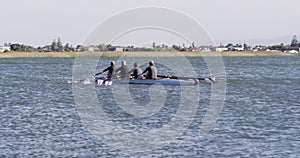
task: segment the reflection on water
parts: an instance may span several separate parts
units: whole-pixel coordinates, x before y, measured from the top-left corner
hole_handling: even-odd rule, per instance
[[[202,141],[197,137],[200,126],[210,100],[210,84],[200,84],[200,103],[196,115],[187,131],[173,143],[150,153],[139,153],[133,156],[151,156],[156,157],[175,156],[196,157],[194,156],[228,157],[299,157],[300,139],[299,135],[300,105],[299,97],[300,87],[300,63],[299,56],[292,57],[224,57],[227,75],[227,92],[226,101],[219,119],[214,129]],[[64,157],[71,156],[81,156],[85,157],[98,156],[110,156],[119,157],[130,156],[105,144],[92,135],[84,125],[75,109],[71,85],[66,82],[71,79],[73,59],[65,58],[52,59],[47,58],[23,59],[0,59],[0,85],[1,89],[0,96],[1,103],[0,108],[0,157],[5,155],[22,157],[35,156],[60,156]],[[119,127],[140,132],[161,127],[169,122],[176,113],[178,109],[180,87],[166,86],[165,90],[167,98],[164,106],[158,107],[159,111],[147,117],[137,117],[129,113],[124,108],[117,106],[111,98],[111,87],[96,87],[97,94],[100,105],[107,117]],[[151,87],[143,85],[130,85],[130,94],[136,104],[146,108],[151,102],[150,93]],[[204,62],[191,58],[192,63],[199,74],[204,77],[209,71],[203,66]],[[111,59],[105,59],[108,63]],[[105,62],[98,67],[104,66]]]

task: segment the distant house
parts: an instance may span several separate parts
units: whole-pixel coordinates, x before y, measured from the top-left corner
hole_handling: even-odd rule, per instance
[[[294,54],[299,54],[299,51],[295,50],[289,50],[284,52]]]
[[[99,52],[100,50],[98,47],[94,46],[89,46],[88,48],[87,46],[87,51],[90,52]]]
[[[201,46],[197,49],[201,52],[212,52],[212,48],[214,47],[211,46]]]
[[[285,49],[284,52],[294,54],[299,54],[300,50],[300,47],[289,47]]]
[[[199,52],[199,49],[195,47],[191,47],[190,49],[189,47],[189,51],[195,52]]]
[[[234,46],[233,49],[235,51],[244,51],[244,47],[242,46]]]
[[[300,51],[300,47],[289,47],[285,49],[284,52],[294,53],[298,52],[297,55]]]
[[[213,47],[209,49],[213,52],[221,52],[228,51],[228,48],[223,46],[219,46],[221,47]]]
[[[218,46],[208,46],[205,48],[209,49],[210,52],[222,52],[227,51],[230,49],[228,47],[221,44]]]
[[[268,49],[268,47],[264,46],[256,46],[251,50],[255,52],[260,51],[267,51]]]
[[[83,52],[85,50],[83,46],[81,45],[77,45],[76,49],[74,50],[77,52]]]
[[[47,45],[45,46],[41,48],[40,48],[39,52],[51,52],[51,45]]]
[[[124,48],[122,47],[112,47],[108,48],[108,51],[119,52],[123,52],[124,50]]]
[[[9,46],[0,46],[0,52],[10,51],[11,50]]]

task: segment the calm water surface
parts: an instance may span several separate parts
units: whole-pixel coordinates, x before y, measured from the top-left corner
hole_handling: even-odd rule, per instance
[[[133,155],[129,155],[102,142],[90,133],[81,120],[75,108],[71,84],[67,84],[67,81],[72,79],[72,68],[74,59],[68,58],[40,58],[0,59],[0,143],[0,156],[16,156],[20,157],[37,156],[59,156],[66,157],[70,156],[89,157],[122,157],[126,156],[169,157],[179,156],[184,157],[194,157],[198,156],[209,157],[300,157],[300,96],[300,56],[291,57],[224,57],[227,76],[227,92],[225,104],[216,125],[210,133],[202,140],[197,137],[200,126],[210,100],[210,84],[200,84],[201,100],[196,116],[186,132],[172,143],[160,149],[147,153],[137,153]],[[180,87],[167,87],[168,103],[156,114],[151,117],[137,119],[126,113],[108,99],[111,87],[97,87],[97,95],[102,104],[100,105],[109,118],[119,126],[131,130],[144,131],[161,127],[169,121],[178,109],[176,92],[180,91]],[[149,103],[149,97],[147,87],[141,85],[131,87],[132,96],[144,98],[135,102],[142,105]],[[202,66],[196,67],[196,71],[203,73],[199,76],[204,77],[207,72]],[[191,58],[192,65],[204,64],[204,61]],[[142,88],[145,92],[135,93]],[[108,62],[112,59],[104,59]],[[99,64],[99,68],[105,66]]]

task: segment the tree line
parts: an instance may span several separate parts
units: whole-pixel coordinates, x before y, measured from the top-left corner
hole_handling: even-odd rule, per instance
[[[4,46],[6,46],[10,47],[10,50],[16,52],[68,52],[81,51],[79,52],[88,51],[109,51],[116,47],[117,46],[113,46],[110,44],[102,44],[90,46],[76,45],[78,46],[74,47],[68,43],[64,44],[62,42],[60,38],[59,37],[56,41],[55,38],[52,43],[48,45],[42,46],[40,46],[36,48],[32,46],[17,43],[13,44],[10,43],[8,44],[5,43]],[[152,44],[152,48],[139,47],[129,46],[122,47],[124,52],[125,51],[192,51],[197,49],[194,43],[193,42],[190,46],[186,46],[185,44],[168,46],[167,44],[156,44],[154,41]],[[254,46],[257,47],[263,47],[272,50],[284,51],[285,50],[292,47],[300,47],[300,43],[299,43],[297,38],[295,34],[293,37],[290,45],[286,45],[282,43],[278,45],[266,46]],[[244,44],[243,45],[239,44],[233,45],[235,44],[230,43],[224,47],[230,48],[228,47],[242,47],[246,49],[244,50],[250,50],[251,46]]]

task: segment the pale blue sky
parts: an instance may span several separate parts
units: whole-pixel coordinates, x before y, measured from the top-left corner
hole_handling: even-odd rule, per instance
[[[299,8],[300,4],[300,0],[117,0],[55,0],[1,0],[0,19],[1,17],[0,38],[0,46],[5,42],[29,44],[35,46],[50,44],[54,38],[61,37],[63,42],[68,42],[74,45],[81,44],[89,33],[100,23],[112,15],[124,10],[137,7],[156,6],[169,8],[184,13],[198,22],[208,31],[216,43],[237,42],[246,42],[252,44],[262,43],[263,44],[275,44],[281,42],[289,43],[294,34],[300,34],[300,12]],[[135,42],[131,43],[142,45],[157,38],[149,36],[144,32],[144,36],[139,35],[140,39],[139,43]],[[172,43],[180,43],[182,39],[168,38],[163,38],[157,42]],[[134,33],[126,38],[120,39],[118,44],[124,45],[131,44],[130,38],[135,37]],[[150,31],[149,35],[154,33]]]

